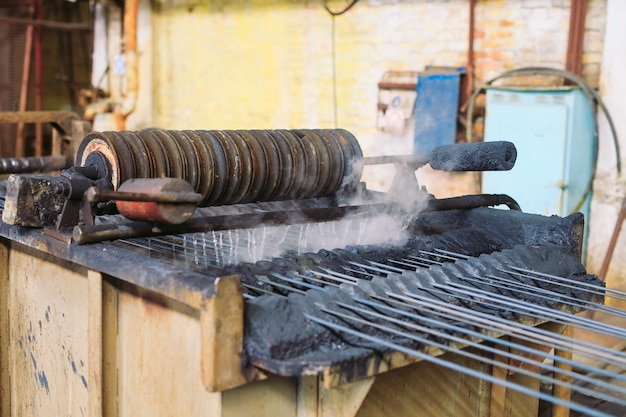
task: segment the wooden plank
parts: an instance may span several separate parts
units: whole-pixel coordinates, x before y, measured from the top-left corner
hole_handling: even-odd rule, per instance
[[[89,133],[91,129],[91,125],[89,122],[81,120],[74,120],[71,124],[71,140],[69,152],[70,155],[75,156],[76,153],[80,144],[85,137]],[[59,144],[54,146],[60,146]],[[52,148],[55,149],[55,147]]]
[[[490,411],[489,415],[493,417],[503,417],[505,413],[506,392],[507,393],[506,387],[500,384],[492,384],[490,398]],[[508,372],[504,367],[493,365],[491,375],[499,380],[506,381]],[[496,348],[504,353],[502,354],[493,354],[493,360],[498,363],[502,363],[504,365],[508,365],[508,359],[503,355],[508,353],[508,347],[504,347],[501,345],[497,345]]]
[[[539,401],[536,396],[532,396],[499,386],[492,387],[491,407],[493,416],[517,417],[528,416],[536,416],[539,409]],[[529,362],[542,363],[548,353],[552,350],[553,345],[528,341],[512,337],[510,341],[512,345],[521,345],[543,353],[531,353],[517,349],[501,348],[505,352],[525,358],[524,360],[514,359],[507,359],[499,355],[494,356],[496,360],[508,363],[508,365],[538,374],[541,366]],[[509,382],[537,391],[540,389],[540,380],[534,375],[526,375],[513,369],[507,371],[499,367],[498,376],[505,379]],[[548,322],[537,326],[541,329],[556,333],[562,333],[565,328],[562,324]]]
[[[561,358],[570,361],[572,360],[572,354],[571,350],[555,348],[555,355],[557,359],[554,363],[556,370],[553,376],[555,380],[569,384],[573,381],[571,377],[560,372],[561,371],[572,372],[572,365],[559,360]],[[567,386],[562,386],[554,384],[553,383],[552,396],[565,401],[569,401],[571,396],[571,389]],[[551,416],[554,417],[569,417],[569,409],[561,405],[553,404]],[[572,327],[568,326],[563,329],[562,335],[566,337],[573,337],[574,332]]]
[[[102,302],[103,298],[102,289],[102,275],[98,272],[89,270],[87,274],[88,284],[88,371],[88,375],[87,379],[89,388],[88,397],[88,411],[87,415],[90,417],[102,417],[102,374],[103,370],[102,363]]]
[[[118,417],[118,369],[117,356],[118,334],[118,291],[113,285],[108,277],[102,281],[102,392],[102,412],[105,417]]]
[[[324,388],[323,382],[316,376],[309,376],[298,378],[289,378],[272,376],[263,381],[245,385],[222,392],[222,417],[233,417],[248,416],[263,417],[286,416],[309,417],[348,417],[355,416],[375,379],[371,378],[329,389]]]
[[[271,376],[265,380],[251,384],[245,385],[213,395],[221,396],[222,402],[222,412],[221,417],[245,417],[249,416],[264,417],[295,416],[297,412],[297,382],[296,378],[291,378],[275,376]]]
[[[79,416],[87,414],[89,391],[89,359],[88,344],[85,340],[88,334],[88,295],[87,270],[75,264],[69,263],[20,245],[12,244],[9,260],[9,274],[11,281],[9,298],[11,351],[10,355],[12,415],[72,415]]]
[[[85,23],[58,22],[54,21],[46,21],[35,19],[4,16],[0,16],[0,23],[11,25],[30,26],[37,26],[46,29],[66,31],[82,31],[89,32],[91,29],[90,25]]]
[[[11,415],[11,384],[9,370],[9,348],[10,344],[9,331],[9,325],[11,317],[8,304],[9,284],[10,284],[8,263],[9,253],[9,244],[6,240],[0,239],[0,416],[7,416]]]
[[[243,293],[239,276],[228,276],[215,279],[215,294],[206,300],[204,308],[200,315],[202,347],[201,364],[203,381],[207,389],[212,392],[227,390],[249,382],[263,378],[262,374],[254,369],[244,369],[242,361],[244,320],[243,313]]]
[[[422,361],[414,364],[400,368],[378,375],[356,415],[360,417],[422,417],[443,416],[466,417],[487,416],[489,409],[485,410],[480,394],[486,391],[486,382],[434,364],[426,361]],[[488,373],[490,367],[480,362],[467,359],[455,353],[447,353],[441,358],[478,371]],[[477,350],[471,349],[472,353],[481,354]]]
[[[105,364],[112,360],[108,355],[115,354],[117,373],[117,396],[107,394],[107,402],[117,398],[117,415],[123,417],[181,416],[189,417],[221,416],[221,393],[208,392],[203,383],[201,372],[201,344],[200,311],[176,301],[122,282],[114,282],[117,293],[117,344],[114,352],[105,349]],[[107,329],[105,343],[110,344],[108,333],[113,329]],[[104,310],[108,320],[110,306]],[[108,385],[104,392],[110,392]],[[111,382],[107,376],[107,385]]]
[[[302,376],[298,379],[297,398],[296,417],[318,417],[319,391],[319,377],[316,375],[312,376]]]
[[[376,379],[374,377],[354,382],[329,389],[324,388],[323,383],[320,383],[318,399],[319,397],[318,417],[352,417],[356,415],[373,384]]]
[[[539,402],[537,396],[530,396],[511,389],[506,389],[505,404],[503,417],[534,417],[538,415]],[[506,377],[509,382],[523,386],[532,390],[538,393],[540,386],[540,380],[534,376],[526,375],[519,373],[515,373]]]

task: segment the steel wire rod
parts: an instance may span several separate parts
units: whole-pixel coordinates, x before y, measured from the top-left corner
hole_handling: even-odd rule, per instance
[[[413,330],[467,346],[471,346],[490,353],[497,354],[511,360],[515,360],[535,366],[539,368],[555,369],[539,361],[482,344],[481,342],[459,337],[411,322],[404,322],[400,320],[360,308],[356,308],[344,303],[337,303],[338,306],[375,317]],[[519,351],[537,355],[572,365],[574,361],[556,357],[539,350],[528,347],[518,343],[508,342],[502,339],[485,335],[452,325],[444,326],[440,323],[434,323],[450,330],[471,335],[482,341],[489,341],[504,347],[515,349]],[[497,364],[503,368],[537,378],[541,381],[567,387],[582,394],[607,401],[611,401],[626,406],[626,399],[607,395],[598,395],[597,391],[580,387],[573,388],[571,384],[552,378],[512,365],[505,365]],[[360,322],[360,323],[438,348],[443,351],[459,352],[456,348],[428,339],[416,337],[412,334],[400,332],[385,326],[334,311],[322,306],[319,310],[332,314]],[[599,386],[615,391],[626,396],[626,388],[617,387],[613,384],[603,381],[595,381],[591,378],[571,371],[559,370],[560,374],[587,382],[594,382]],[[463,351],[463,356],[494,365],[497,363],[486,362],[482,356]],[[412,314],[410,318],[427,322],[435,322]],[[594,372],[597,368],[591,368]]]
[[[596,359],[600,356],[608,360],[621,357],[626,361],[626,354],[609,349],[602,346],[580,340],[575,341],[578,349],[572,348],[574,340],[570,338],[534,327],[477,311],[436,300],[431,297],[425,297],[415,293],[407,292],[403,294],[397,294],[390,292],[385,292],[388,296],[406,301],[412,303],[421,305],[426,304],[451,315],[465,317],[472,321],[481,323],[486,328],[496,325],[500,326],[500,333],[505,333],[518,338],[525,337],[530,338],[529,340],[544,342],[550,342],[561,350],[578,353],[588,357]]]
[[[451,289],[472,296],[481,295],[488,296],[493,300],[509,308],[513,307],[518,308],[518,311],[524,311],[523,308],[527,309],[526,315],[553,321],[556,319],[564,320],[564,324],[569,324],[576,328],[583,329],[588,329],[598,333],[615,336],[615,337],[626,338],[626,329],[592,320],[581,317],[576,317],[576,320],[571,320],[574,316],[570,314],[562,313],[557,310],[519,300],[512,301],[508,298],[497,293],[493,293],[459,284],[453,282],[448,282],[445,286],[437,283],[433,284],[434,288]],[[538,316],[535,311],[542,312],[548,316]],[[603,332],[595,331],[599,328],[605,329]]]
[[[361,338],[387,348],[436,364],[451,370],[459,372],[496,384],[545,401],[551,402],[594,417],[611,417],[609,414],[575,403],[545,394],[540,391],[536,391],[518,384],[466,367],[424,353],[417,350],[408,348],[399,344],[360,332],[345,326],[339,325],[329,321],[305,314],[306,318],[323,326]]]
[[[626,300],[626,296],[626,292],[593,284],[562,277],[545,273],[539,272],[534,271],[522,268],[509,265],[510,268],[517,271],[534,274],[542,277],[549,278],[556,280],[560,282],[565,282],[578,285],[574,288],[580,289],[579,286],[589,287],[595,289],[602,288],[605,293],[608,292],[618,294],[625,298],[619,298],[614,295],[614,298],[622,300]]]
[[[484,331],[490,330],[494,335],[475,331],[469,329],[442,321],[410,313],[390,306],[353,297],[355,302],[377,309],[383,310],[415,320],[430,323],[438,327],[447,328],[453,331],[470,335],[476,339],[488,341],[499,344],[506,345],[501,338],[502,332],[493,327],[490,329],[482,326]],[[521,345],[516,349],[536,354],[573,365],[578,365],[576,362],[562,358],[558,358],[554,355]],[[444,313],[428,308],[413,306],[409,307],[421,311],[426,311],[442,318],[449,319]],[[477,322],[470,319],[458,318],[454,320],[475,326]],[[535,338],[512,336],[518,339],[533,343],[538,343]],[[603,372],[602,374],[620,379],[626,382],[626,376],[616,376],[609,372]],[[597,372],[598,368],[583,364],[581,368],[590,371]],[[394,322],[398,320],[391,317],[385,316],[387,320]],[[551,344],[550,339],[541,339],[542,342]],[[407,306],[406,302],[400,304]],[[354,308],[350,305],[349,308]]]
[[[596,312],[606,312],[617,317],[626,318],[626,311],[608,306],[598,303],[586,301],[582,301],[578,298],[559,293],[554,291],[508,279],[489,274],[486,274],[485,277],[496,279],[507,283],[508,285],[498,284],[491,282],[487,283],[479,278],[459,277],[457,279],[481,283],[499,288],[505,289],[523,294],[531,295],[551,301],[556,301],[570,306],[579,307]],[[516,287],[525,288],[530,291],[515,290],[510,287]],[[547,297],[546,293],[554,295],[554,297]]]

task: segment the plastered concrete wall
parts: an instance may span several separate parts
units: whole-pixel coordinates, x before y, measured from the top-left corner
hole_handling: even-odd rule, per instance
[[[393,135],[376,130],[378,91],[377,84],[387,70],[421,70],[427,65],[466,66],[468,36],[469,0],[361,0],[350,11],[333,19],[323,8],[323,1],[268,0],[208,1],[164,0],[152,2],[151,31],[151,48],[144,53],[153,55],[149,73],[142,72],[140,90],[144,91],[151,76],[151,95],[137,110],[150,105],[153,116],[129,120],[129,127],[159,126],[169,128],[246,128],[345,127],[357,135],[367,155],[412,152],[412,121],[407,121],[405,134]],[[569,0],[486,0],[477,2],[475,47],[477,84],[509,69],[531,65],[564,67],[569,19]],[[601,57],[606,0],[590,0],[585,41],[584,70],[589,83],[597,84]],[[366,170],[366,179],[373,187],[382,189],[391,181],[388,174],[370,176]],[[340,10],[347,1],[330,2],[331,9]]]
[[[152,86],[154,123],[166,127],[289,127],[304,126],[329,127],[335,124],[333,80],[336,79],[336,122],[360,135],[373,133],[378,93],[376,85],[386,70],[421,70],[426,65],[466,65],[469,5],[467,0],[428,1],[424,0],[362,0],[347,13],[334,19],[324,10],[322,1],[250,0],[212,2],[178,1],[153,2],[152,46],[155,55],[152,67],[154,78]],[[476,74],[478,82],[519,66],[538,65],[563,67],[565,61],[570,0],[487,0],[476,3]],[[601,57],[606,0],[590,0],[585,43],[585,73],[591,84],[597,84]],[[330,2],[334,9],[341,9],[347,2]],[[333,72],[333,29],[334,33],[336,65]]]
[[[616,168],[616,160],[612,135],[605,117],[599,117],[600,135],[600,149],[598,161],[598,169],[594,186],[594,195],[591,207],[589,243],[587,266],[589,270],[595,272],[599,271],[611,238],[626,191],[625,175],[618,176]],[[626,16],[626,2],[619,0],[608,0],[607,12],[606,34],[600,81],[600,93],[614,121],[621,147],[621,162],[623,168],[626,161],[626,99],[626,78],[623,73],[626,66],[626,50],[624,43],[626,36],[626,26],[623,21],[623,16]],[[607,285],[613,288],[619,288],[626,291],[626,230],[623,230],[618,239],[607,276]],[[626,302],[622,302],[621,307],[626,309]]]
[[[387,70],[421,70],[427,65],[460,66],[467,63],[469,0],[361,0],[350,11],[333,19],[324,9],[322,0],[250,0],[220,1],[158,0],[152,2],[151,35],[153,56],[148,77],[153,77],[150,99],[141,103],[152,108],[152,118],[140,118],[134,126],[143,128],[150,119],[150,125],[171,128],[250,128],[343,127],[353,132],[359,139],[366,154],[411,153],[413,144],[413,122],[408,120],[404,134],[387,134],[376,129],[378,92],[377,84]],[[477,2],[475,47],[477,84],[511,68],[532,65],[564,67],[569,19],[569,0],[486,0]],[[597,84],[601,56],[606,0],[590,0],[584,56],[586,77],[593,84]],[[383,190],[390,182],[392,167],[371,175],[366,169],[365,178],[372,187]],[[331,10],[341,10],[348,2],[330,1]],[[143,90],[147,87],[143,75],[140,81]]]
[[[420,69],[427,65],[459,65],[465,62],[468,8],[465,0],[434,2],[415,1],[385,2],[360,2],[349,12],[335,19],[335,42],[336,72],[333,74],[333,20],[324,9],[321,1],[226,1],[220,8],[203,5],[192,7],[155,6],[154,46],[156,51],[154,100],[156,120],[167,126],[263,127],[267,128],[306,126],[329,127],[335,124],[333,78],[337,86],[337,124],[358,131],[368,131],[375,127],[377,84],[385,70],[405,70]],[[338,9],[345,2],[338,2]]]

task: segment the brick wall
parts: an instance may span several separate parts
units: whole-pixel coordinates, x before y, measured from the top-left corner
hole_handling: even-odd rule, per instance
[[[476,8],[475,59],[477,81],[489,79],[503,72],[523,66],[548,66],[558,68],[564,68],[567,50],[567,43],[569,26],[570,0],[517,0],[501,1],[479,1]],[[584,42],[583,65],[583,74],[587,81],[594,86],[598,86],[602,48],[606,18],[606,0],[590,0],[588,6]]]

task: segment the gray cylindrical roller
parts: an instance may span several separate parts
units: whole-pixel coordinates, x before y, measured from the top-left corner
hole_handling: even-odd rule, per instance
[[[106,166],[100,171],[106,172],[115,191],[125,181],[135,178],[158,178],[164,175],[175,176],[190,183],[194,191],[202,195],[201,206],[242,203],[246,202],[325,197],[337,192],[350,192],[355,189],[354,184],[360,180],[362,165],[362,153],[356,138],[345,130],[291,130],[237,131],[218,130],[206,131],[175,131],[152,129],[138,132],[95,132],[87,136],[80,145],[77,155],[77,165],[84,166],[97,162]],[[102,157],[88,159],[92,153]]]
[[[504,171],[512,169],[516,160],[517,152],[514,144],[506,141],[499,141],[495,142],[488,142],[461,144],[443,146],[433,149],[429,157],[429,163],[433,169],[453,172],[457,171]]]

